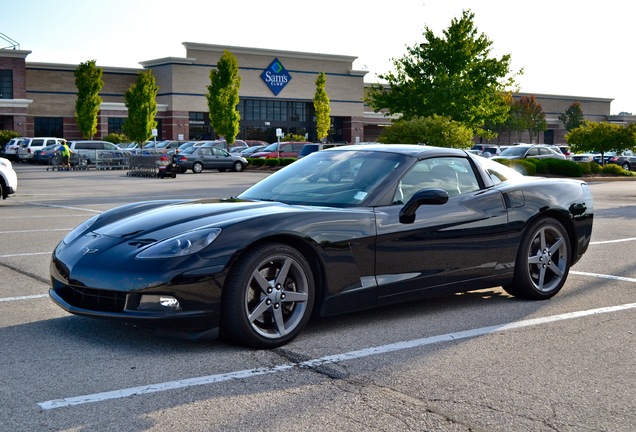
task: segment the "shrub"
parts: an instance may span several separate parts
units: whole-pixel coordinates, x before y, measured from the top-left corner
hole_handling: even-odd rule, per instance
[[[270,159],[265,159],[265,166],[270,167],[276,167],[280,165],[280,159],[276,158],[268,158]]]
[[[102,139],[105,141],[112,142],[110,143],[117,144],[131,141],[123,134],[111,133],[107,135]]]
[[[624,175],[629,175],[623,168],[618,165],[614,164],[606,164],[601,168],[601,172],[602,174],[613,175],[623,176]]]
[[[583,173],[584,174],[596,174],[600,173],[601,167],[601,166],[594,162],[584,162],[586,163],[582,163],[578,164],[582,167]]]
[[[544,159],[544,161],[547,165],[549,173],[555,175],[559,175],[569,177],[581,177],[583,174],[583,169],[578,163],[566,160],[556,159]]]
[[[281,159],[280,160],[280,166],[285,166],[289,165],[297,160],[296,158],[283,158]]]
[[[13,138],[21,137],[20,136],[20,134],[12,130],[0,130],[0,146],[4,151],[4,145],[8,142]]]
[[[526,160],[535,166],[537,175],[538,174],[550,174],[549,166],[545,159],[538,159],[528,158],[524,160]]]
[[[264,165],[265,163],[265,159],[257,158],[247,158],[248,162],[248,164],[253,166],[256,167],[260,167]]]

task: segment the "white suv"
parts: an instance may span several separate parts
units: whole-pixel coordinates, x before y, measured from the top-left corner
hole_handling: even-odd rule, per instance
[[[5,199],[11,194],[16,193],[17,189],[18,182],[16,173],[13,169],[11,161],[5,158],[0,158],[0,198]]]
[[[47,137],[39,137],[37,138],[24,138],[20,141],[20,145],[17,151],[18,157],[20,161],[34,162],[33,158],[36,150],[41,150],[45,147],[49,145],[56,144],[61,144],[67,140],[59,138]]]
[[[17,150],[22,140],[27,139],[24,137],[19,137],[13,138],[5,145],[4,153],[4,157],[10,160],[18,161],[18,155]]]

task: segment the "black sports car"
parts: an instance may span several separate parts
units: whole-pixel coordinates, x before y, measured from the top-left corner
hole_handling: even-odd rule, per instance
[[[593,200],[585,181],[525,177],[498,163],[460,150],[411,145],[354,145],[315,152],[264,179],[236,197],[222,201],[176,200],[141,202],[112,209],[86,221],[70,233],[52,252],[50,298],[66,311],[83,316],[110,318],[163,331],[223,337],[231,342],[259,348],[282,346],[297,336],[312,315],[325,316],[447,293],[501,286],[512,295],[533,299],[549,299],[563,287],[571,265],[578,261],[589,245],[593,219]]]

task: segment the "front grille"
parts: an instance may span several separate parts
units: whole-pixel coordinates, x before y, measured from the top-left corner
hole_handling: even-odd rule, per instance
[[[87,288],[66,286],[62,290],[58,290],[58,294],[67,302],[73,306],[89,310],[109,312],[122,312],[126,301],[126,294],[122,292]]]

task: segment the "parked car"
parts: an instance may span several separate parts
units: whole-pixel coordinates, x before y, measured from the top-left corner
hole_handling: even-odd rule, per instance
[[[574,162],[581,163],[595,162],[595,157],[600,157],[600,153],[579,153],[571,156],[571,160]]]
[[[268,176],[233,199],[224,201],[177,199],[130,204],[103,212],[80,224],[57,245],[51,255],[49,293],[53,302],[68,312],[82,316],[106,318],[170,333],[218,335],[231,342],[258,348],[272,348],[286,344],[298,336],[312,316],[323,317],[424,298],[433,295],[502,286],[509,294],[525,299],[546,300],[557,294],[566,282],[571,266],[577,263],[589,247],[595,208],[589,187],[581,180],[525,177],[496,162],[455,149],[413,145],[352,145],[316,152]],[[307,179],[344,162],[361,165],[356,175],[338,182]]]
[[[123,165],[127,157],[127,153],[111,142],[95,140],[75,140],[68,143],[71,152],[79,154],[81,157],[85,158],[89,165],[103,164],[108,166]]]
[[[20,145],[20,141],[28,138],[22,137],[17,138],[13,138],[9,140],[5,146],[4,151],[4,157],[12,161],[16,162],[19,160],[17,151]]]
[[[502,146],[490,144],[475,144],[470,150],[470,152],[484,157],[493,157],[498,155],[508,146]]]
[[[258,146],[263,146],[265,147],[271,143],[265,141],[259,140],[245,140],[246,144],[251,147]]]
[[[304,145],[298,155],[298,159],[306,156],[316,151],[319,151],[338,146],[347,145],[351,145],[347,143],[309,143]]]
[[[565,160],[565,156],[561,153],[559,149],[553,146],[537,144],[521,144],[509,147],[501,152],[495,157],[505,159],[520,159],[524,158],[543,159],[553,158]]]
[[[54,144],[61,144],[67,141],[61,138],[47,137],[39,137],[35,138],[25,138],[20,141],[20,145],[18,149],[17,148],[18,157],[21,162],[28,162],[32,163],[34,162],[33,158],[35,151],[40,150],[49,145]]]
[[[9,195],[16,194],[18,186],[18,181],[17,176],[13,168],[11,161],[5,158],[0,158],[0,199],[6,199]]]
[[[565,145],[557,145],[561,152],[566,158],[566,160],[571,160],[572,158],[572,154],[569,146]]]
[[[308,142],[283,142],[279,143],[277,142],[271,144],[261,151],[256,153],[251,156],[254,158],[297,158],[300,152],[305,144],[311,144]]]
[[[224,149],[212,146],[204,147],[193,146],[180,152],[176,159],[176,163],[182,174],[189,169],[194,173],[199,173],[206,169],[216,169],[221,172],[228,170],[232,170],[236,172],[242,171],[247,167],[248,163],[246,159],[240,156],[231,154]]]
[[[249,147],[240,151],[238,154],[239,155],[246,158],[251,158],[253,154],[259,152],[264,149],[265,149],[266,145],[261,145],[259,146],[255,146]]]
[[[636,170],[636,155],[633,151],[629,150],[618,152],[606,152],[604,155],[605,164],[613,164],[621,166],[625,170]],[[600,163],[600,154],[594,158],[595,162]]]
[[[50,144],[43,148],[35,151],[33,158],[33,162],[37,164],[48,164],[51,156],[61,149],[62,145],[60,144]]]

